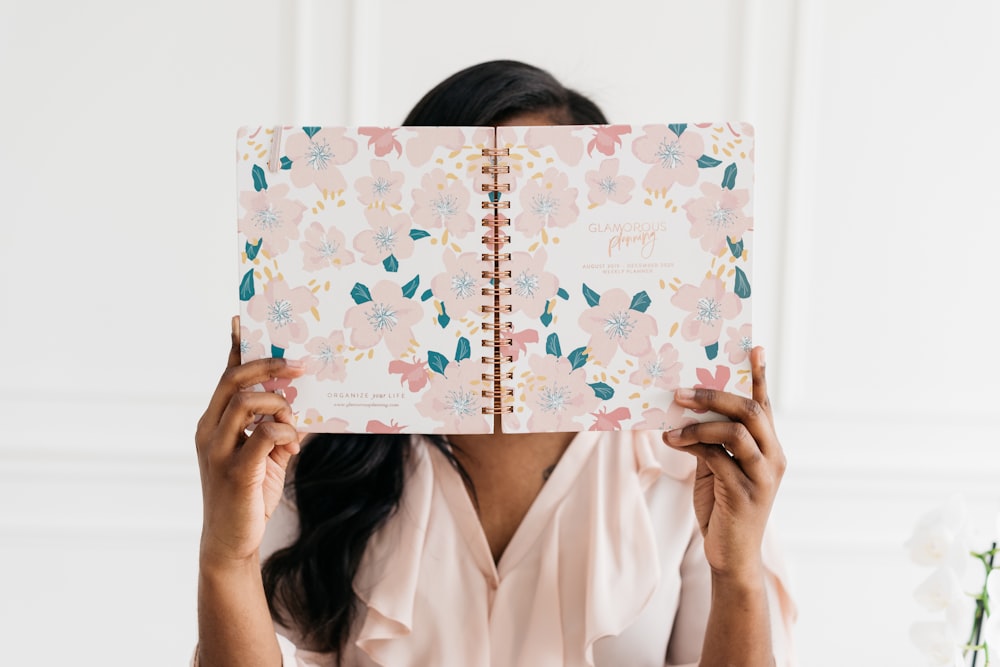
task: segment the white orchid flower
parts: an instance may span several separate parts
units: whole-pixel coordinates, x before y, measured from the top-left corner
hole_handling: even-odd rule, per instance
[[[966,521],[967,509],[961,497],[955,496],[946,504],[926,514],[919,519],[912,535],[905,543],[912,561],[923,566],[947,566],[954,570],[957,575],[962,575],[969,560],[968,526]]]
[[[965,667],[961,651],[963,640],[958,637],[948,623],[942,622],[917,622],[912,625],[910,633],[911,639],[927,660],[928,667]]]

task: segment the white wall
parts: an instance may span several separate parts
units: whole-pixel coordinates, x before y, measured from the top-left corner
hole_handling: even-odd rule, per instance
[[[756,339],[768,347],[770,381],[791,466],[774,513],[791,561],[800,608],[799,647],[804,666],[916,664],[906,630],[920,615],[910,596],[922,573],[909,565],[901,545],[919,515],[959,490],[990,512],[997,508],[999,360],[995,311],[997,103],[991,93],[1000,60],[994,38],[1000,23],[991,0],[752,0],[474,3],[458,0],[328,0],[141,3],[52,1],[0,4],[0,128],[0,199],[5,204],[0,249],[0,349],[6,353],[0,387],[0,565],[7,575],[0,604],[6,663],[131,665],[140,651],[147,666],[184,664],[194,640],[194,594],[200,503],[192,440],[195,422],[222,368],[235,301],[232,250],[234,130],[246,122],[397,123],[421,94],[447,74],[480,60],[506,56],[538,64],[594,98],[619,122],[745,118],[757,127]],[[505,26],[504,38],[484,37]]]

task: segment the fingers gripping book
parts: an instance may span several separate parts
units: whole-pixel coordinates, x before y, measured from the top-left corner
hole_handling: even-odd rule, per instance
[[[307,370],[301,378],[266,382],[260,389],[281,392],[292,406],[299,430],[319,432],[488,433],[498,414],[504,432],[646,429],[664,430],[721,416],[682,409],[671,400],[677,387],[704,387],[750,395],[753,128],[743,122],[526,127],[244,127],[237,138],[239,291],[243,361],[272,356],[302,359]]]

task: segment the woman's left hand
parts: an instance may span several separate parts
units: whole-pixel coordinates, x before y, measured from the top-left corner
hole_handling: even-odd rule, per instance
[[[759,578],[762,570],[761,549],[765,527],[786,466],[786,459],[775,432],[772,411],[767,393],[763,348],[757,346],[751,351],[752,383],[752,399],[710,389],[677,390],[674,401],[683,407],[716,412],[733,420],[698,423],[663,434],[666,445],[688,452],[698,458],[694,493],[694,508],[703,535],[706,556],[714,574],[738,579]]]

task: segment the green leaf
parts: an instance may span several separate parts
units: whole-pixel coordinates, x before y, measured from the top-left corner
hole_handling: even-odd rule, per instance
[[[410,281],[405,284],[402,288],[402,294],[407,298],[412,298],[416,292],[418,288],[420,280],[418,274]]]
[[[700,168],[710,168],[715,167],[721,164],[722,162],[707,155],[703,155],[698,159],[697,163]]]
[[[592,290],[585,284],[583,284],[582,287],[583,294],[589,306],[593,307],[598,305],[600,301],[600,295]]]
[[[443,355],[434,351],[428,351],[428,367],[433,371],[443,375],[445,369],[449,363],[448,359]]]
[[[355,283],[351,291],[351,296],[355,303],[359,305],[373,300],[371,295],[367,287],[360,283]]]
[[[727,166],[724,175],[721,185],[723,188],[732,190],[735,186],[735,182],[737,173],[737,167],[735,162]]]
[[[245,248],[247,256],[247,259],[251,261],[256,258],[262,246],[262,238],[258,240],[257,245],[252,245],[248,240]]]
[[[290,170],[292,166],[293,162],[286,156],[282,156],[280,159],[281,167],[279,167],[283,170]]]
[[[460,337],[458,341],[455,356],[455,361],[458,362],[471,357],[471,346],[469,340],[464,337]]]
[[[630,309],[640,312],[645,312],[650,305],[651,301],[646,291],[641,291],[633,296],[630,306]]]
[[[253,276],[254,270],[251,269],[246,272],[241,280],[239,289],[240,301],[249,301],[255,294]]]
[[[445,304],[441,301],[440,305],[442,313],[436,318],[439,324],[443,329],[449,324],[450,320],[450,316],[447,314]]]
[[[719,345],[717,340],[716,342],[710,345],[705,347],[706,355],[709,360],[713,360],[718,356],[718,351]]]
[[[673,133],[679,137],[685,131],[687,124],[671,124],[667,126]]]
[[[565,289],[561,288],[560,287],[557,291],[557,296],[565,300],[569,300],[569,294]]]
[[[610,400],[614,395],[614,389],[606,383],[600,382],[596,383],[590,383],[589,385],[593,390],[597,397],[602,400]]]
[[[411,239],[416,240],[430,236],[430,233],[424,230],[414,228],[409,231],[409,235]]]
[[[544,327],[548,327],[553,320],[553,315],[549,312],[543,312],[539,318]]]
[[[585,354],[586,347],[580,347],[570,352],[567,358],[571,365],[571,369],[574,370],[585,365],[589,355]]]
[[[308,127],[302,127],[303,130],[307,135],[310,139],[319,131],[320,131],[321,127],[315,126],[310,126]]]
[[[557,357],[561,357],[561,348],[557,333],[551,333],[546,340],[546,353]]]
[[[751,297],[751,286],[748,278],[741,268],[737,267],[734,269],[736,270],[734,291],[739,297],[745,299]]]
[[[743,252],[744,246],[742,239],[735,243],[727,236],[726,239],[732,255],[736,258],[740,258]]]
[[[272,345],[271,348],[271,356],[274,358],[283,358],[285,353],[285,349]]]
[[[256,191],[267,190],[268,186],[266,180],[264,170],[258,165],[254,165],[252,169],[252,175],[254,186]]]
[[[391,254],[383,260],[383,265],[387,272],[397,272],[399,264],[397,259]]]
[[[426,301],[430,299],[433,295],[433,293],[431,289],[427,289],[422,293],[421,298],[420,296],[421,301]]]

